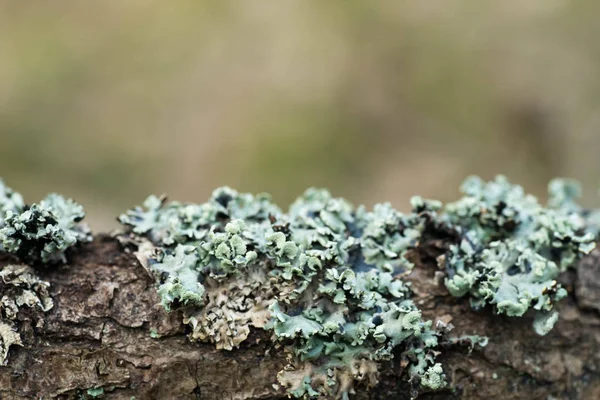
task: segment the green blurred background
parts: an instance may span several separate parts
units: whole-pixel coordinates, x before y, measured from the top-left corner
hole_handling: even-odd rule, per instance
[[[244,191],[269,191],[283,206],[309,186],[324,186],[358,204],[387,200],[404,210],[412,193],[447,200],[457,197],[457,187],[466,175],[477,174],[487,178],[501,172],[543,198],[547,179],[558,175],[575,177],[586,185],[586,204],[595,204],[600,175],[598,166],[600,135],[600,3],[596,1],[537,0],[469,1],[287,1],[263,2],[219,0],[215,1],[0,1],[0,173],[8,185],[22,192],[28,202],[38,201],[47,191],[57,191],[83,202],[95,231],[116,227],[115,215],[153,193],[168,193],[173,200],[204,201],[215,187],[226,184]]]

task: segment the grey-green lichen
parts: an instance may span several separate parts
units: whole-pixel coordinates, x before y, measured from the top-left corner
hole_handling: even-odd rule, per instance
[[[0,227],[4,226],[4,217],[8,211],[15,213],[20,212],[26,206],[21,195],[5,185],[3,180],[0,178]]]
[[[6,362],[9,348],[14,345],[22,345],[21,341],[21,337],[18,331],[19,314],[22,308],[25,307],[38,310],[45,313],[53,307],[53,302],[49,294],[49,283],[40,280],[31,267],[24,265],[8,265],[0,268],[0,366]]]
[[[371,387],[378,381],[378,362],[391,359],[395,348],[403,346],[409,376],[414,385],[436,389],[445,385],[445,377],[431,350],[438,344],[439,333],[410,299],[410,289],[399,277],[413,266],[405,256],[417,244],[425,223],[419,213],[404,215],[387,204],[377,205],[373,211],[354,207],[345,200],[333,197],[325,190],[309,189],[291,205],[288,213],[284,213],[264,195],[241,194],[229,188],[220,188],[205,204],[166,203],[164,198],[150,197],[143,207],[138,207],[121,216],[120,220],[137,239],[139,259],[157,279],[161,302],[168,311],[176,306],[184,309],[184,322],[191,327],[190,339],[213,342],[220,349],[234,349],[248,337],[251,327],[269,330],[278,346],[282,346],[289,356],[289,363],[278,375],[279,384],[295,397],[324,397],[347,398],[358,382]]]
[[[98,388],[94,388],[88,389],[86,393],[93,398],[99,397],[103,395],[104,395],[104,388],[100,387]]]
[[[595,236],[591,233],[585,233],[585,225],[580,215],[556,195],[550,199],[551,207],[542,206],[535,197],[525,194],[521,186],[510,184],[504,176],[498,176],[494,181],[485,182],[475,176],[467,179],[461,188],[465,196],[456,202],[446,205],[442,218],[462,235],[460,243],[450,247],[450,252],[441,258],[440,262],[447,272],[446,285],[451,294],[459,297],[468,295],[474,308],[480,308],[487,304],[493,305],[498,312],[513,316],[521,316],[531,309],[540,314],[536,319],[545,321],[544,329],[536,322],[536,331],[541,334],[547,333],[555,321],[554,304],[568,294],[557,281],[560,274],[573,265],[582,255],[590,252],[595,246]],[[551,189],[555,188],[556,183],[551,183]]]
[[[597,238],[600,233],[600,209],[586,209],[577,203],[577,199],[581,197],[582,193],[582,189],[580,183],[572,179],[556,178],[549,183],[548,190],[549,199],[548,200],[548,206],[551,208],[565,211],[580,217],[579,223],[585,225],[585,231],[592,234]]]
[[[28,263],[66,261],[65,251],[79,242],[91,241],[91,235],[87,226],[81,222],[85,214],[82,206],[70,199],[66,199],[58,194],[49,194],[39,204],[26,205],[20,195],[7,187],[0,180],[0,251],[11,253]]]
[[[468,348],[470,354],[473,351],[475,347],[484,347],[488,345],[489,339],[488,337],[476,335],[466,335],[458,337],[446,337],[445,342],[449,344],[466,345]]]
[[[85,214],[82,206],[57,194],[50,194],[37,204],[27,205],[23,200],[22,196],[8,187],[0,179],[0,251],[16,255],[21,261],[34,265],[59,261],[66,262],[65,251],[77,243],[91,240],[89,229],[81,222]],[[0,267],[0,365],[5,364],[10,346],[22,345],[19,329],[19,313],[25,307],[44,313],[54,306],[49,293],[49,283],[40,280],[30,265],[11,265]],[[41,325],[44,320],[40,318],[36,323]]]
[[[447,385],[443,367],[436,359],[441,339],[444,344],[468,343],[470,352],[475,345],[485,346],[487,339],[477,336],[447,338],[449,327],[425,320],[413,300],[409,285],[401,278],[413,268],[407,254],[418,246],[431,224],[455,232],[459,240],[438,260],[446,275],[445,284],[452,296],[467,296],[475,309],[490,306],[509,316],[523,316],[529,309],[537,313],[533,327],[541,336],[551,330],[558,317],[553,305],[568,293],[558,282],[558,276],[594,247],[595,236],[590,217],[574,204],[571,185],[551,183],[551,200],[546,207],[502,176],[491,182],[469,177],[463,186],[464,198],[444,206],[439,201],[412,198],[413,213],[402,214],[387,203],[377,205],[370,211],[333,196],[325,190],[309,189],[291,205],[286,214],[265,195],[241,194],[229,188],[218,188],[206,204],[167,203],[166,198],[151,196],[144,204],[125,213],[119,219],[127,228],[128,240],[138,246],[137,257],[156,278],[161,302],[165,309],[182,308],[185,322],[190,328],[190,339],[215,343],[217,348],[231,350],[247,340],[251,327],[269,330],[276,345],[282,347],[288,356],[288,364],[278,375],[278,384],[296,398],[349,398],[356,385],[373,386],[378,380],[379,363],[400,353],[412,386],[435,390]]]

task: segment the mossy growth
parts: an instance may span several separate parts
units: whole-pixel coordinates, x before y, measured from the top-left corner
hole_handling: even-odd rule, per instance
[[[182,308],[185,322],[190,326],[190,339],[214,343],[218,349],[232,350],[246,340],[252,327],[270,331],[275,345],[284,347],[289,363],[278,375],[278,385],[286,388],[291,397],[303,398],[348,398],[358,385],[371,386],[377,383],[380,363],[400,355],[406,368],[406,377],[414,388],[437,390],[447,385],[443,365],[436,361],[440,340],[452,344],[448,327],[425,320],[412,298],[410,285],[402,279],[414,267],[406,256],[419,245],[429,228],[452,230],[459,239],[439,260],[450,294],[468,298],[474,308],[494,307],[497,312],[518,317],[530,310],[538,314],[533,327],[540,334],[548,333],[558,318],[553,305],[567,294],[557,282],[558,276],[594,247],[595,235],[584,211],[574,204],[574,197],[563,183],[552,183],[550,205],[546,207],[502,176],[491,182],[469,177],[463,186],[464,198],[448,205],[418,197],[412,199],[413,212],[404,215],[385,202],[370,209],[355,207],[325,190],[309,189],[284,212],[265,195],[241,194],[230,188],[218,188],[206,204],[168,203],[165,198],[152,196],[143,204],[120,216],[128,240],[138,246],[137,257],[155,278],[164,309]],[[483,346],[488,339],[474,336],[455,339]]]

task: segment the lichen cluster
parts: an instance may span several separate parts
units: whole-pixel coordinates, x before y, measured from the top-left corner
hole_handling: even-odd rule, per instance
[[[65,251],[79,242],[91,241],[91,234],[86,225],[81,222],[85,215],[83,207],[70,199],[66,199],[58,194],[50,194],[37,204],[26,205],[21,195],[8,188],[0,179],[0,251],[11,253],[16,255],[25,262],[30,263],[66,261]]]
[[[525,194],[521,186],[510,184],[506,178],[499,176],[494,181],[485,182],[476,177],[468,178],[462,186],[463,198],[446,206],[442,218],[462,235],[460,243],[450,246],[450,251],[439,259],[447,274],[446,286],[451,294],[458,297],[468,295],[472,306],[477,309],[489,304],[493,305],[498,312],[512,316],[523,316],[530,308],[537,312],[535,328],[539,334],[546,334],[551,328],[558,317],[553,310],[555,303],[568,293],[557,282],[558,276],[575,263],[580,256],[590,252],[595,246],[595,235],[584,232],[586,226],[579,213],[559,200],[556,188],[560,181],[551,182],[551,203],[554,207],[543,207],[534,196]]]
[[[289,355],[289,364],[278,375],[279,382],[295,397],[348,397],[357,381],[372,386],[377,382],[378,362],[393,358],[393,350],[402,345],[410,379],[415,384],[435,389],[445,386],[445,376],[431,349],[437,345],[439,334],[410,299],[409,287],[398,277],[412,267],[405,254],[416,246],[424,228],[425,219],[418,213],[403,215],[388,204],[377,205],[373,211],[354,207],[345,200],[333,197],[325,190],[310,189],[284,213],[265,196],[241,194],[227,187],[215,191],[207,204],[166,203],[157,197],[150,197],[145,204],[122,215],[119,220],[137,235],[142,235],[152,242],[152,246],[141,243],[138,255],[145,266],[157,277],[162,304],[168,309],[177,306],[184,308],[185,322],[191,326],[190,339],[214,342],[218,348],[231,349],[241,344],[249,335],[250,327],[267,329]]]
[[[404,215],[387,203],[376,205],[371,211],[330,195],[326,190],[309,189],[284,213],[265,195],[241,194],[227,187],[216,190],[206,204],[167,203],[165,198],[151,196],[142,207],[136,207],[119,217],[142,263],[156,278],[162,305],[167,309],[183,309],[184,321],[190,328],[189,339],[212,342],[220,349],[232,350],[249,337],[251,327],[270,331],[274,342],[288,353],[288,364],[278,375],[278,382],[293,397],[347,398],[357,384],[371,386],[377,382],[379,363],[399,355],[412,385],[436,390],[446,385],[443,367],[435,358],[440,339],[451,345],[453,339],[445,337],[450,327],[426,321],[411,298],[410,285],[402,279],[413,267],[406,255],[418,246],[428,228],[453,232],[458,239],[438,260],[449,292],[456,297],[467,297],[474,308],[493,307],[497,312],[518,317],[530,310],[537,314],[533,328],[541,335],[551,330],[558,317],[553,305],[567,294],[557,281],[558,276],[593,248],[597,232],[595,215],[576,205],[577,188],[569,181],[553,181],[550,186],[550,201],[546,207],[501,176],[490,182],[470,177],[463,185],[464,198],[447,205],[418,197],[412,199],[413,212]],[[454,339],[484,346],[485,338]]]
[[[118,218],[127,229],[120,237],[124,243],[134,244],[141,264],[156,278],[161,305],[168,311],[180,308],[191,340],[213,343],[218,349],[232,350],[248,339],[252,328],[270,331],[274,347],[286,351],[288,363],[278,374],[278,385],[297,398],[348,398],[357,385],[374,386],[378,381],[380,363],[399,357],[412,388],[439,389],[447,385],[443,365],[436,360],[442,342],[485,346],[488,339],[476,336],[448,338],[450,326],[426,320],[412,298],[410,284],[403,279],[414,268],[408,257],[433,232],[452,232],[446,239],[457,238],[437,260],[449,294],[467,298],[474,309],[490,308],[512,317],[535,316],[533,327],[541,336],[550,332],[559,317],[554,305],[568,294],[558,277],[594,248],[600,231],[600,211],[587,210],[576,203],[582,189],[572,180],[552,180],[546,207],[501,175],[489,183],[472,176],[462,185],[463,198],[448,204],[416,197],[411,200],[412,212],[404,215],[387,203],[375,205],[372,210],[355,206],[325,190],[309,189],[284,212],[266,195],[243,194],[229,188],[218,188],[205,204],[168,203],[164,197],[150,196],[142,207],[133,208]],[[32,266],[55,262],[66,262],[66,251],[78,243],[92,240],[88,227],[81,222],[85,215],[82,205],[53,193],[36,204],[26,205],[20,195],[0,182],[0,252],[10,253]],[[30,265],[8,265],[0,268],[0,365],[5,362],[10,346],[22,344],[18,328],[26,310],[45,312],[54,306],[48,292],[49,284],[38,279]]]
[[[0,179],[0,251],[16,255],[23,262],[36,266],[46,263],[66,261],[65,251],[79,242],[91,241],[91,235],[88,228],[80,222],[84,218],[85,214],[82,206],[57,194],[50,194],[37,204],[26,205],[21,195],[8,187]],[[9,349],[12,345],[22,345],[19,328],[23,318],[19,316],[26,309],[36,310],[43,313],[53,308],[53,302],[49,294],[49,283],[40,280],[30,265],[10,265],[0,267],[0,365],[6,362]],[[41,318],[36,323],[43,323]]]
[[[548,207],[575,215],[575,218],[579,217],[578,224],[584,226],[586,232],[591,234],[597,238],[600,234],[600,209],[586,209],[577,203],[577,199],[581,197],[582,193],[582,189],[580,183],[572,179],[554,179],[549,183],[548,190],[549,199],[548,200]]]

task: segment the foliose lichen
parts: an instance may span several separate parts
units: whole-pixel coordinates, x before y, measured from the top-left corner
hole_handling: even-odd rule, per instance
[[[0,178],[0,229],[4,224],[4,217],[8,211],[9,212],[17,213],[24,209],[25,204],[21,195],[5,185],[3,180]]]
[[[394,349],[402,345],[410,380],[414,385],[437,389],[444,385],[445,377],[441,366],[435,363],[434,349],[441,334],[423,316],[411,299],[409,287],[399,277],[413,266],[405,256],[418,242],[425,221],[419,213],[404,215],[387,204],[376,205],[372,212],[362,207],[357,209],[345,200],[333,197],[325,190],[309,189],[284,213],[264,195],[241,194],[229,188],[220,188],[205,204],[166,203],[164,198],[150,197],[143,208],[137,207],[121,216],[120,221],[137,237],[140,247],[145,239],[155,246],[137,253],[143,263],[156,276],[161,303],[168,310],[176,306],[184,310],[184,322],[191,326],[190,339],[213,342],[220,349],[231,349],[238,346],[248,337],[251,327],[272,331],[273,340],[287,352],[290,362],[278,375],[279,384],[295,397],[324,397],[347,398],[358,382],[371,387],[378,381],[378,363],[392,358]]]
[[[597,238],[600,233],[600,209],[587,209],[578,204],[577,201],[582,195],[582,191],[581,184],[573,179],[558,178],[552,180],[548,186],[548,205],[550,208],[560,210],[571,213],[580,218],[580,224],[584,224],[585,231],[592,234]]]
[[[92,239],[89,229],[86,225],[81,223],[85,214],[82,206],[70,199],[66,199],[58,194],[50,194],[38,204],[26,205],[23,201],[22,196],[7,187],[0,180],[0,251],[11,253],[16,255],[26,263],[66,261],[65,251],[79,242],[86,242]]]
[[[87,390],[86,393],[93,398],[99,397],[103,395],[104,395],[104,388],[100,387],[96,388],[92,388]]]
[[[58,261],[66,262],[65,251],[77,243],[92,240],[89,230],[81,221],[85,215],[82,206],[57,194],[50,194],[38,204],[26,205],[22,196],[8,187],[0,179],[0,251],[16,255],[21,261],[35,265]],[[49,294],[49,283],[39,279],[31,266],[10,264],[0,267],[0,365],[6,363],[9,348],[14,345],[22,345],[22,339],[19,330],[23,319],[20,315],[24,308],[44,313],[53,308],[53,302]],[[38,318],[34,322],[38,325],[43,324],[43,318]]]
[[[511,316],[522,316],[531,309],[538,313],[537,320],[544,321],[544,328],[536,321],[536,331],[541,334],[548,333],[556,319],[553,309],[555,303],[566,296],[567,292],[557,281],[558,276],[595,247],[595,236],[591,233],[585,233],[585,223],[571,202],[570,186],[557,189],[558,182],[551,183],[551,198],[549,207],[542,206],[535,197],[525,194],[522,187],[510,184],[505,177],[499,176],[493,181],[485,182],[476,177],[468,178],[462,186],[464,197],[456,202],[446,205],[442,219],[461,234],[461,243],[450,246],[450,252],[439,259],[447,274],[446,286],[451,294],[459,297],[468,295],[473,307],[477,309],[489,304],[493,305],[498,312]]]
[[[402,278],[414,268],[407,255],[421,244],[432,225],[455,233],[458,239],[439,260],[450,295],[468,298],[473,308],[493,307],[497,312],[518,318],[531,310],[536,314],[534,328],[541,336],[549,332],[559,316],[553,305],[568,294],[558,282],[558,276],[596,246],[593,219],[575,204],[572,184],[551,183],[549,205],[545,206],[500,175],[490,183],[474,177],[466,180],[462,188],[465,197],[448,205],[414,196],[411,202],[414,211],[405,215],[386,203],[376,205],[371,212],[363,206],[356,208],[344,199],[332,197],[327,190],[309,189],[284,213],[265,195],[241,194],[230,188],[219,188],[205,204],[167,203],[166,198],[150,196],[143,205],[120,216],[129,240],[138,246],[137,257],[156,278],[161,302],[165,309],[181,308],[192,340],[213,342],[219,349],[233,350],[248,338],[251,328],[266,329],[288,356],[288,364],[278,375],[279,386],[296,398],[348,398],[357,385],[371,386],[377,383],[380,363],[400,355],[412,386],[435,390],[447,385],[443,365],[436,361],[439,345],[467,344],[470,352],[475,345],[486,346],[487,338],[476,336],[448,338],[450,326],[425,320],[412,298],[410,287]]]

